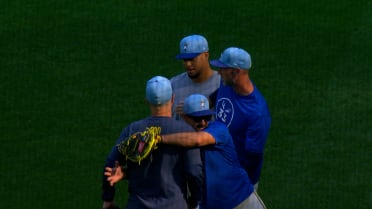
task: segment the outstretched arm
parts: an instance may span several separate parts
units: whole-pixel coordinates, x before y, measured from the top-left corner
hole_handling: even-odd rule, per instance
[[[178,133],[163,135],[161,137],[161,143],[175,145],[187,147],[196,147],[209,145],[217,143],[216,142],[213,136],[207,132],[203,131],[199,131],[201,132],[188,132]]]

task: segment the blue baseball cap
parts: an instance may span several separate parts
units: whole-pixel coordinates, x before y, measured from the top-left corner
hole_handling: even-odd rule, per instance
[[[146,90],[146,98],[148,102],[154,105],[160,105],[164,104],[169,101],[172,97],[172,88],[171,83],[167,78],[160,76],[156,76],[147,81]]]
[[[234,68],[247,70],[251,68],[251,58],[248,52],[247,52],[243,49],[235,47],[229,47],[223,51],[219,59],[210,61],[210,65],[221,68]]]
[[[183,111],[186,115],[195,117],[213,115],[215,113],[214,112],[210,110],[209,103],[208,99],[203,95],[199,94],[193,94],[189,96],[184,100],[184,101]]]
[[[209,48],[208,49],[208,44],[207,39],[200,35],[191,35],[183,38],[180,42],[180,54],[179,54],[175,57],[178,59],[191,59],[195,57],[204,52],[208,52]]]

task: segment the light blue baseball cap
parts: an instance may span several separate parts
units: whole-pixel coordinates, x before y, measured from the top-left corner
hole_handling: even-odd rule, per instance
[[[210,110],[208,98],[207,99],[204,95],[198,94],[193,94],[189,96],[184,100],[184,101],[183,111],[186,115],[195,117],[213,115],[215,113],[214,112]]]
[[[167,103],[172,97],[172,88],[171,83],[167,78],[160,76],[156,76],[147,81],[146,90],[146,98],[148,102],[154,105],[161,105]]]
[[[243,49],[235,47],[229,47],[223,51],[219,59],[210,61],[210,65],[221,68],[234,68],[247,70],[251,68],[251,58],[248,52],[247,52]]]
[[[208,52],[209,48],[208,47],[208,43],[205,37],[204,37],[200,35],[191,35],[183,38],[180,42],[180,54],[179,54],[175,57],[178,59],[191,59],[195,57],[204,52]]]

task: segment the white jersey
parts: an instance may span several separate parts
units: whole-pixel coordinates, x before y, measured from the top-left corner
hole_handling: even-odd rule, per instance
[[[207,97],[208,97],[219,88],[220,82],[220,76],[217,71],[213,71],[213,75],[206,81],[205,82],[197,83],[193,82],[188,76],[186,72],[180,74],[170,79],[171,80],[174,96],[175,94],[174,103],[172,109],[172,115],[174,119],[180,120],[180,116],[175,114],[175,108],[181,101],[182,103],[184,99],[192,94],[197,94],[195,93],[201,94]]]

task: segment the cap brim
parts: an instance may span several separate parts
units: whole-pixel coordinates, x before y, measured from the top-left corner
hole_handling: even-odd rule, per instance
[[[184,54],[180,54],[176,56],[176,59],[190,59],[194,58],[200,54],[202,53],[182,53]]]
[[[213,66],[221,68],[226,68],[230,67],[226,65],[225,64],[218,60],[214,60],[210,61],[210,64]]]
[[[188,116],[195,117],[206,116],[213,115],[214,113],[213,111],[209,110],[202,110],[204,111],[200,111],[187,114]]]

